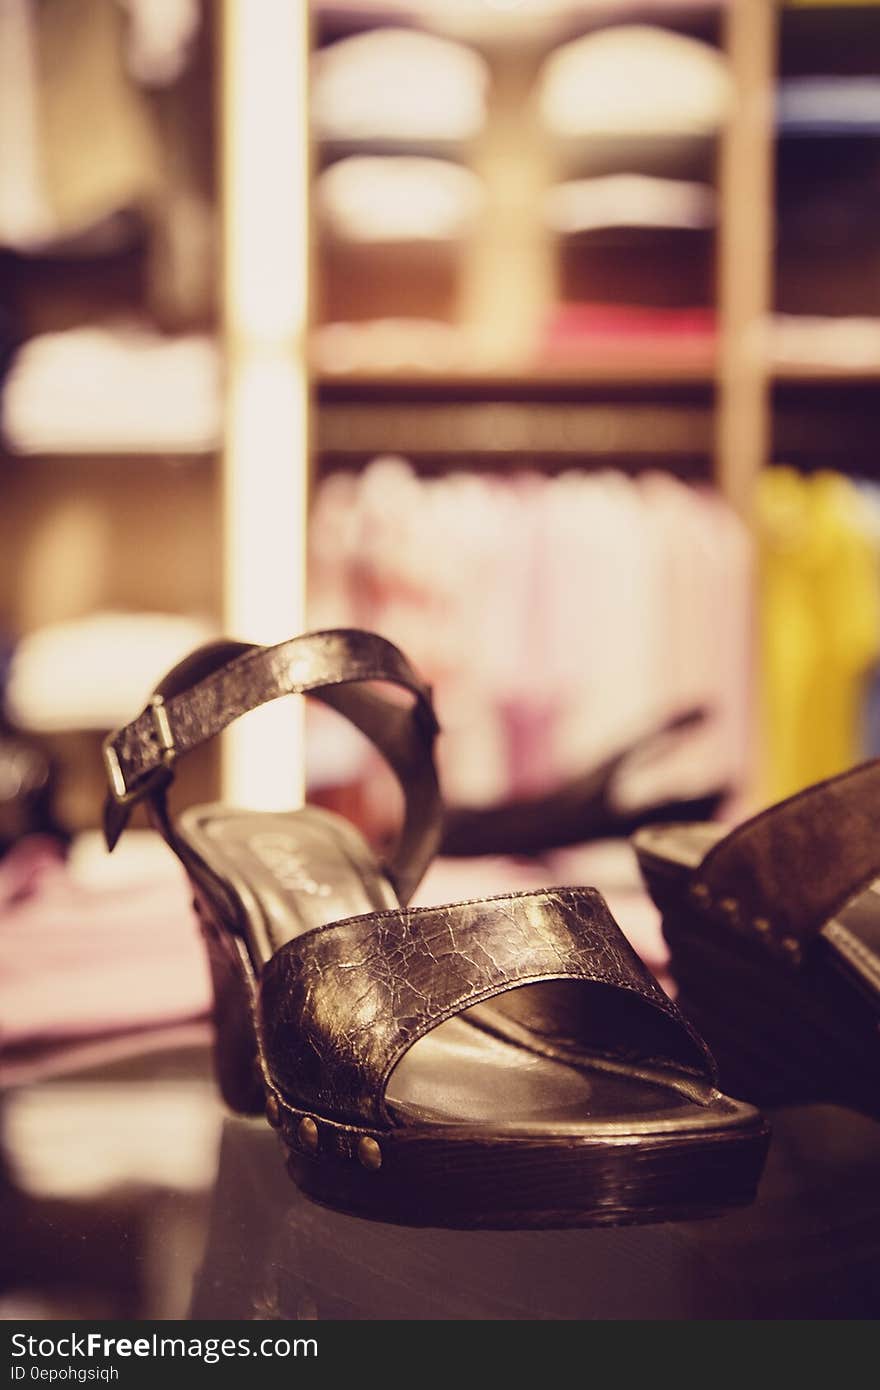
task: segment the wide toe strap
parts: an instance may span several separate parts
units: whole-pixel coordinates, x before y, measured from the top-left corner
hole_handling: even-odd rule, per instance
[[[669,1068],[707,1083],[715,1081],[714,1063],[706,1047],[650,975],[617,926],[600,894],[593,889],[559,889],[428,908],[394,910],[354,917],[317,929],[287,943],[264,968],[260,996],[262,1043],[271,1078],[295,1104],[342,1121],[393,1125],[384,1094],[393,1069],[414,1043],[449,1018],[490,999],[507,1016],[527,1022],[542,1050],[557,1048],[570,1060],[586,1054]]]

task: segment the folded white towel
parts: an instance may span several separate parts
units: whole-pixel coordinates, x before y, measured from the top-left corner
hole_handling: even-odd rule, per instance
[[[333,322],[317,327],[311,335],[311,361],[319,371],[332,374],[393,372],[408,370],[434,372],[453,371],[475,361],[478,347],[466,327],[418,317],[408,318],[386,318],[354,322]]]
[[[21,453],[177,453],[210,451],[218,447],[221,434],[220,360],[217,345],[205,334],[168,338],[144,326],[127,325],[79,328],[33,337],[20,351],[6,381],[2,399],[2,439],[11,451]]]
[[[6,694],[6,707],[14,722],[23,728],[44,732],[75,730],[110,730],[128,722],[145,704],[158,676],[169,669],[195,648],[217,636],[214,626],[202,619],[171,614],[102,612],[76,620],[48,625],[26,636],[14,651]]]
[[[547,225],[560,236],[613,227],[656,227],[698,229],[712,226],[715,222],[716,198],[712,188],[702,183],[640,175],[622,173],[561,183],[547,190],[544,201],[544,215]]]
[[[764,324],[765,350],[768,360],[775,365],[837,367],[842,369],[875,368],[880,366],[880,318],[852,316],[822,316],[777,314],[768,317]]]
[[[318,177],[315,190],[316,210],[325,230],[342,239],[359,242],[388,242],[422,240],[455,240],[470,229],[484,199],[481,179],[465,168],[443,159],[403,156],[355,156],[335,162]]]
[[[539,78],[539,107],[545,124],[557,136],[630,135],[651,132],[667,135],[701,135],[715,132],[725,119],[730,98],[730,80],[726,60],[719,50],[694,38],[647,25],[628,25],[600,30],[563,45],[546,59]]]
[[[458,42],[413,30],[384,27],[341,40],[317,52],[313,61],[312,118],[318,137],[343,140],[454,141],[470,138],[480,130],[484,122],[489,73],[486,62],[476,53]]]

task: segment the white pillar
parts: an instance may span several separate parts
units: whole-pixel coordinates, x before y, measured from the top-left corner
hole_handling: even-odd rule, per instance
[[[306,355],[309,271],[309,158],[308,113],[309,8],[306,0],[223,0],[221,110],[227,407],[223,475],[224,539],[224,630],[238,638],[270,645],[303,631],[305,624],[305,542],[309,444],[309,385]],[[300,803],[303,795],[303,702],[285,698],[233,725],[224,742],[223,797],[236,805],[275,810]]]

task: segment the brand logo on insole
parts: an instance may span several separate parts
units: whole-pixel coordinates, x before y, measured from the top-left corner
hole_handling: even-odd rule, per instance
[[[321,897],[331,896],[332,890],[329,886],[316,880],[308,867],[304,857],[290,838],[279,832],[264,832],[250,838],[250,846],[253,853],[273,874],[286,889]]]

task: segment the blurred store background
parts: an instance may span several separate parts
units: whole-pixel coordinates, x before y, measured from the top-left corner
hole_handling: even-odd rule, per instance
[[[735,816],[880,751],[880,6],[733,0],[347,0],[0,0],[0,1316],[181,1316],[200,1255],[223,1115],[210,1083],[208,980],[185,886],[172,856],[143,829],[108,860],[99,837],[103,734],[134,717],[165,669],[216,631],[273,642],[307,626],[366,626],[397,640],[433,683],[441,723],[440,768],[448,802],[469,809],[549,791],[689,710],[701,712],[619,791],[628,806],[715,794]],[[181,801],[227,796],[261,806],[290,804],[301,786],[382,837],[394,812],[388,787],[360,743],[332,720],[280,708],[180,770]],[[562,880],[598,883],[634,943],[666,984],[663,939],[623,843],[602,842],[531,861],[484,857],[439,863],[423,888],[424,901]]]

